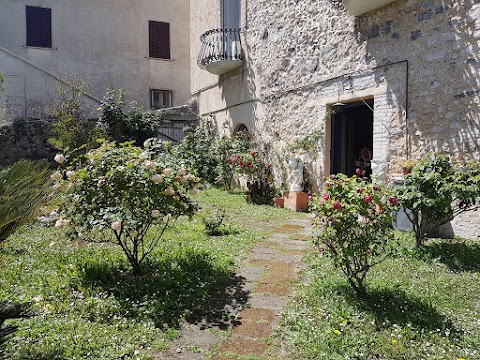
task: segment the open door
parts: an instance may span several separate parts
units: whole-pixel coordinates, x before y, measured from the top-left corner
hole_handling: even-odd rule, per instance
[[[341,173],[351,176],[355,174],[357,168],[366,171],[367,176],[371,176],[371,164],[373,145],[373,100],[352,103],[337,107],[331,118],[331,148],[330,161],[332,174]]]

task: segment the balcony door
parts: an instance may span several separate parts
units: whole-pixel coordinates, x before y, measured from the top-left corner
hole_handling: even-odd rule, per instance
[[[240,24],[241,0],[221,0],[222,27],[224,30],[222,33],[223,40],[222,42],[224,59],[229,60],[235,60],[240,58],[241,54],[241,46],[238,29],[240,28]]]
[[[222,28],[240,28],[240,14],[241,0],[221,0],[222,24]]]

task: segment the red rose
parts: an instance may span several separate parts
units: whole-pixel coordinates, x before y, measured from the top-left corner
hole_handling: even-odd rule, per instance
[[[231,163],[233,162],[233,160],[230,156],[227,160]]]
[[[325,183],[325,187],[327,187],[331,186],[331,183],[327,182]]]
[[[333,205],[334,209],[338,210],[342,208],[342,206],[339,201],[335,201]]]
[[[392,205],[396,205],[398,201],[396,197],[389,197],[389,201]]]
[[[359,194],[363,193],[364,189],[362,188],[358,188],[357,191],[357,193],[361,193]]]
[[[254,167],[255,166],[251,163],[250,162],[249,166],[252,170]]]
[[[255,152],[251,152],[251,156],[255,157],[254,156],[257,154]]]
[[[364,198],[365,201],[369,203],[373,200],[373,197],[370,195],[366,195]]]
[[[329,194],[324,194],[323,197],[324,200],[329,200],[330,197]]]
[[[373,189],[376,191],[379,191],[380,189],[379,185],[374,185]]]

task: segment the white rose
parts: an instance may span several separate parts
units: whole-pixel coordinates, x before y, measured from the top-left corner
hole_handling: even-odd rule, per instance
[[[143,144],[144,147],[146,148],[150,148],[152,145],[152,139],[147,139]]]
[[[153,218],[157,218],[160,217],[160,211],[155,209],[153,211],[152,209],[151,215]]]
[[[141,154],[140,152],[139,158],[140,160],[144,160],[148,159],[149,155],[147,153],[143,152]]]
[[[113,223],[112,221],[111,228],[115,231],[119,231],[121,228],[121,221],[114,221]]]
[[[61,171],[58,171],[54,172],[51,176],[52,179],[56,181],[60,181],[61,180],[63,176],[61,175],[63,174],[59,172]]]
[[[55,161],[60,164],[63,164],[65,160],[65,156],[62,154],[56,154],[54,158]]]
[[[169,186],[164,192],[164,194],[168,196],[172,196],[176,194],[175,189],[174,191],[173,187]]]
[[[173,172],[173,169],[169,168],[165,168],[163,171],[163,174],[168,177],[172,176]]]
[[[159,184],[163,182],[164,176],[159,174],[155,174],[152,176],[152,180],[155,184]]]
[[[66,172],[66,176],[70,179],[74,177],[75,175],[75,171],[71,170],[70,170]]]
[[[149,160],[148,160],[144,162],[146,168],[150,169],[150,171],[153,167],[154,169],[155,163]]]
[[[182,178],[180,179],[182,183],[187,183],[189,181],[189,177],[187,176],[182,176],[184,177],[180,177]]]
[[[180,176],[184,176],[188,173],[187,172],[185,168],[180,168],[179,170],[178,168],[177,175]]]

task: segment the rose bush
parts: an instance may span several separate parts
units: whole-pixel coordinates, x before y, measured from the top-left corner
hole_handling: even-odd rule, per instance
[[[271,165],[263,160],[264,156],[256,150],[249,150],[248,152],[241,154],[235,154],[228,157],[227,160],[228,165],[232,168],[235,174],[246,177],[248,190],[249,200],[250,201],[256,204],[271,204],[273,200],[274,192],[273,176],[271,170]]]
[[[355,175],[349,178],[345,175],[337,174],[325,179],[325,193],[319,197],[315,197],[310,204],[310,209],[314,214],[315,242],[320,252],[332,258],[335,266],[341,268],[349,283],[359,297],[366,297],[366,290],[364,284],[364,280],[369,269],[382,261],[394,252],[395,246],[392,224],[393,218],[393,211],[397,209],[397,199],[392,189],[370,182],[366,179]]]
[[[118,146],[113,143],[104,143],[97,149],[90,151],[86,156],[87,160],[82,167],[75,169],[67,169],[65,176],[55,176],[54,180],[67,183],[66,204],[64,215],[67,221],[60,224],[70,223],[78,236],[87,241],[112,242],[121,246],[135,273],[140,275],[142,262],[155,248],[169,224],[182,215],[192,216],[197,208],[189,193],[195,193],[200,186],[199,179],[182,168],[166,162],[155,153],[155,149],[149,142],[144,149],[134,146],[129,142]],[[154,231],[148,231],[155,224]]]

